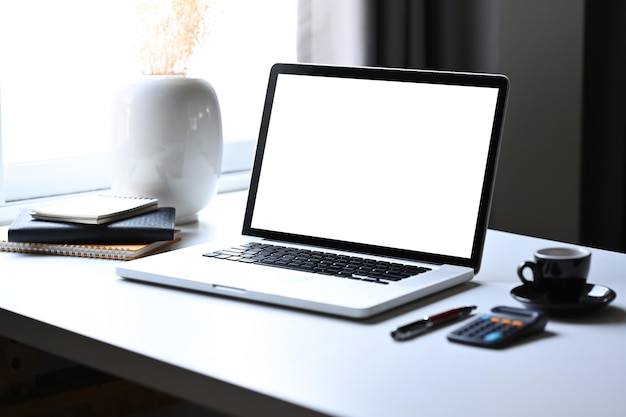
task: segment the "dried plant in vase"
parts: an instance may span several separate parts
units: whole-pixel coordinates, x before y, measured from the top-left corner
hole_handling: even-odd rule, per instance
[[[206,14],[209,0],[136,0],[141,19],[141,38],[137,47],[145,76],[122,89],[115,106],[112,155],[112,190],[114,194],[130,196],[149,196],[158,198],[160,207],[176,207],[176,224],[182,224],[196,221],[198,212],[208,204],[217,191],[217,181],[221,171],[222,149],[221,113],[216,92],[207,80],[186,76],[187,62],[206,33]]]
[[[141,33],[138,47],[143,73],[151,75],[186,75],[187,63],[198,44],[202,42],[207,33],[206,17],[209,6],[209,0],[137,0],[137,5],[141,21]]]

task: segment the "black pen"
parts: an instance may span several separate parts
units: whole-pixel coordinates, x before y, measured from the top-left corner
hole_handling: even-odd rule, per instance
[[[391,332],[391,336],[396,340],[400,341],[404,341],[426,332],[447,322],[469,315],[477,306],[466,306],[453,309],[431,316],[426,316],[422,319],[412,323],[402,326]]]

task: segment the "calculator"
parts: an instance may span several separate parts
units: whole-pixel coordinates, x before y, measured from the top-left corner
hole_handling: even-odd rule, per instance
[[[521,308],[499,306],[493,308],[490,314],[484,314],[478,317],[454,331],[447,336],[448,340],[459,343],[463,343],[477,346],[493,348],[500,348],[529,335],[543,331],[547,322],[547,316],[543,312]]]

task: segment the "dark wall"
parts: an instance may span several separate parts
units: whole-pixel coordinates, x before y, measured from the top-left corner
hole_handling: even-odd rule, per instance
[[[581,241],[588,245],[626,251],[626,147],[626,3],[622,0],[611,1],[587,1],[585,9],[585,25],[583,146],[581,196]]]
[[[500,1],[500,71],[508,75],[511,81],[510,93],[490,226],[497,229],[575,243],[580,242],[580,192],[582,143],[581,132],[584,21],[584,0],[525,0],[525,1]]]

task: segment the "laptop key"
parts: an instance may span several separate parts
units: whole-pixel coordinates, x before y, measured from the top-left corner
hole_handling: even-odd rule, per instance
[[[242,257],[237,261],[244,263],[257,263],[257,260],[255,259]]]

